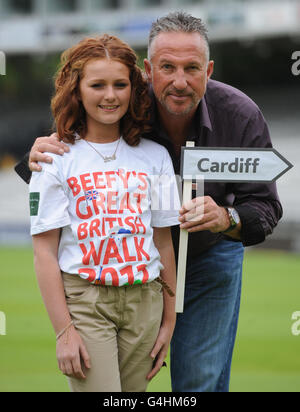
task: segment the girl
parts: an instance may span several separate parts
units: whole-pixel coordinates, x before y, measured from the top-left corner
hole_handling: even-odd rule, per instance
[[[140,136],[147,130],[147,119],[150,105],[145,81],[136,63],[136,56],[130,47],[115,37],[105,35],[99,38],[87,38],[63,54],[61,67],[56,77],[56,92],[52,100],[52,109],[58,134],[72,149],[62,157],[55,156],[52,164],[44,166],[42,173],[33,173],[30,185],[30,207],[35,267],[42,296],[57,337],[56,349],[59,368],[67,377],[72,391],[131,392],[146,391],[147,385],[163,365],[175,325],[174,293],[175,285],[175,261],[169,226],[178,224],[179,202],[171,159],[163,147]],[[171,194],[177,207],[161,209],[161,193]],[[162,188],[156,183],[164,176]]]

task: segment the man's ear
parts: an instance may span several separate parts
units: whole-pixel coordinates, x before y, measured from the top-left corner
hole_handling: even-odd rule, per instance
[[[209,61],[207,71],[207,79],[210,79],[213,73],[214,69],[214,61]]]
[[[144,66],[148,81],[148,82],[152,82],[152,69],[151,62],[149,60],[145,59],[144,60]]]

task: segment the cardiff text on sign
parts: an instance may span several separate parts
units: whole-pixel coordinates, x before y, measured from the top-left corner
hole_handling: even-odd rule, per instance
[[[196,179],[196,176],[202,175],[205,181],[224,182],[253,182],[270,183],[275,181],[294,166],[274,149],[240,148],[212,148],[190,147],[184,147],[182,150],[182,166],[181,175],[184,180],[191,179]]]

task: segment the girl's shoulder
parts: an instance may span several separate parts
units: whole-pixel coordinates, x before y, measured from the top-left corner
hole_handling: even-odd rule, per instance
[[[152,155],[154,152],[155,154],[164,156],[169,153],[168,152],[166,148],[162,145],[149,139],[145,138],[141,138],[141,140],[138,146],[136,147],[140,147],[143,150],[150,150]]]
[[[79,150],[78,151],[79,147],[76,141],[75,144],[71,144],[67,143],[67,145],[70,149],[69,152],[66,152],[62,155],[55,154],[53,153],[47,152],[43,153],[46,154],[49,158],[53,158],[51,163],[45,163],[39,162],[42,168],[42,171],[56,175],[61,171],[63,170],[66,165],[67,164],[73,161],[76,156],[78,156]]]
[[[128,157],[132,158],[133,161],[138,162],[140,161],[143,165],[148,167],[152,170],[160,171],[172,168],[172,161],[170,155],[168,151],[164,146],[149,139],[145,138],[141,138],[140,143],[136,146],[130,146],[130,152],[128,152]]]

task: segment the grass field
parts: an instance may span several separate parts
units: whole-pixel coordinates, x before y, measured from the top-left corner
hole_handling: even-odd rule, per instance
[[[248,392],[266,391],[271,392],[300,392],[300,358],[299,353],[300,337],[292,334],[292,314],[300,309],[300,256],[277,252],[251,251],[246,254],[244,272],[242,303],[238,335],[232,369],[231,392],[243,391]],[[65,378],[57,369],[55,353],[55,337],[39,293],[33,268],[31,249],[0,249],[1,270],[0,281],[0,312],[4,312],[6,319],[6,335],[0,335],[0,392],[59,391],[69,391]],[[169,370],[164,368],[148,387],[150,392],[171,391]]]

